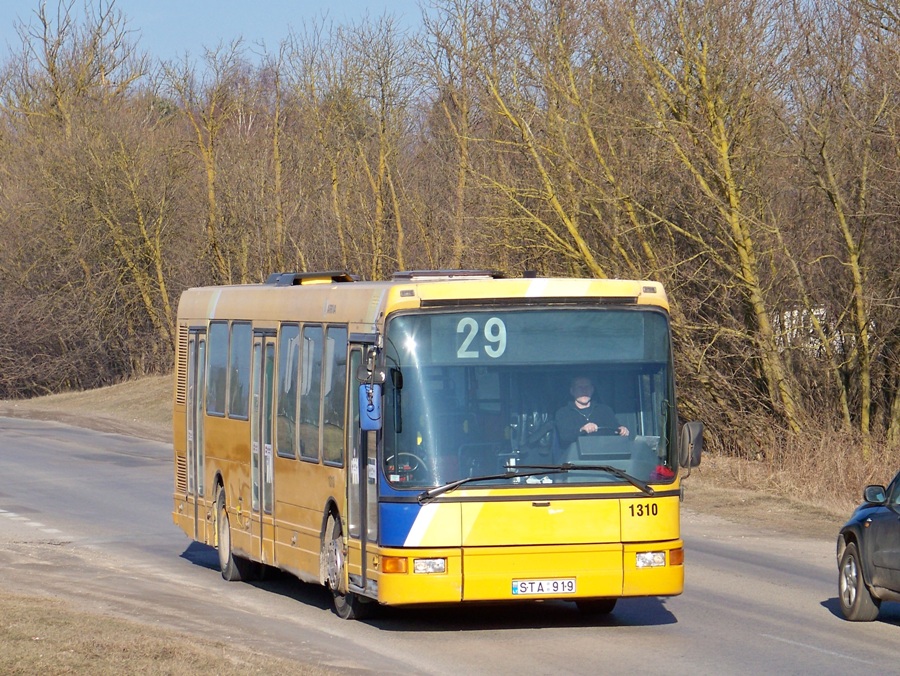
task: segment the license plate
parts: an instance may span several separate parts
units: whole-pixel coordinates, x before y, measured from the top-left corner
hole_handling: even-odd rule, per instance
[[[512,580],[512,595],[539,595],[572,594],[576,593],[576,578],[559,578],[557,579],[534,579]]]

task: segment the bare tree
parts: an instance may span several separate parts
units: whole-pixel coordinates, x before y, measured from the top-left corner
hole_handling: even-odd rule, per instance
[[[195,67],[186,57],[179,63],[165,64],[166,82],[180,103],[180,109],[193,131],[195,139],[194,151],[204,170],[206,211],[205,224],[207,244],[217,282],[232,282],[233,269],[222,233],[223,218],[219,202],[219,187],[218,183],[219,161],[218,146],[227,127],[238,109],[235,90],[244,68],[241,39],[229,44],[206,50],[203,75],[198,78]]]

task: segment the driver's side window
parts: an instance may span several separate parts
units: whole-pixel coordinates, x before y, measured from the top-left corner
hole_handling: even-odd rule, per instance
[[[888,488],[888,497],[887,504],[897,509],[900,509],[900,475],[898,475]]]

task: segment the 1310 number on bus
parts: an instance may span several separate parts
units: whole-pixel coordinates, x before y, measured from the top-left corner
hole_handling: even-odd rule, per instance
[[[637,517],[658,516],[658,503],[633,503],[628,506],[628,508],[632,517]]]

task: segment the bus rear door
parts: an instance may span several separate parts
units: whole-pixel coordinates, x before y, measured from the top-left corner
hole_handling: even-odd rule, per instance
[[[189,332],[187,364],[186,438],[188,494],[194,506],[193,520],[194,528],[193,538],[199,541],[206,535],[199,533],[200,513],[200,503],[204,494],[204,455],[203,432],[203,405],[206,387],[206,329],[192,328]]]
[[[273,480],[273,395],[275,368],[275,333],[255,331],[253,339],[252,387],[251,426],[251,461],[252,503],[253,520],[251,530],[255,551],[262,563],[274,564]]]

